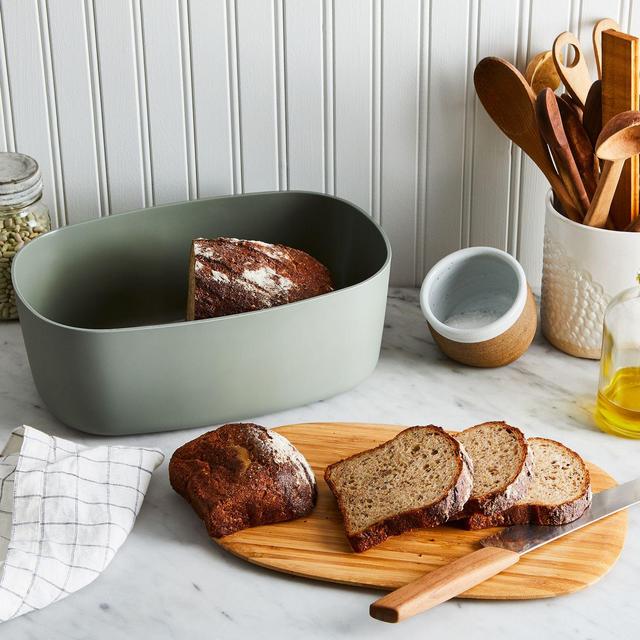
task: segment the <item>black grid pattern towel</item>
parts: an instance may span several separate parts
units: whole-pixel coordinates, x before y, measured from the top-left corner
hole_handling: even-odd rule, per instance
[[[0,457],[0,621],[5,621],[36,609],[40,609],[76,591],[90,583],[107,567],[131,530],[141,506],[153,471],[163,461],[163,454],[158,450],[127,446],[106,446],[84,447],[67,440],[51,436],[25,425],[14,431]]]

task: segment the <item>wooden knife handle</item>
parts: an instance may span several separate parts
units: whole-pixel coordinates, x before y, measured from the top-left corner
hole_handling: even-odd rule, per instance
[[[518,553],[495,547],[485,547],[452,562],[429,573],[386,595],[370,605],[370,615],[379,620],[392,623],[399,622],[431,608],[462,593],[517,563],[520,557]]]

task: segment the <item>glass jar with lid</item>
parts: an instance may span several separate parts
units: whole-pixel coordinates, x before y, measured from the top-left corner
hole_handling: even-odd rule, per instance
[[[600,376],[595,418],[598,425],[604,431],[625,437],[640,438],[640,275],[638,275],[639,284],[618,294],[610,303],[605,311]]]
[[[51,223],[48,209],[42,202],[42,176],[37,162],[29,156],[17,153],[0,153],[0,320],[17,319],[17,307],[11,277],[11,267],[14,256],[25,244],[51,229]]]

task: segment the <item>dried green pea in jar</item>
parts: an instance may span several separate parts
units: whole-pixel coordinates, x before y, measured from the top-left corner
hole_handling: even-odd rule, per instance
[[[51,224],[48,209],[42,202],[42,178],[37,162],[31,157],[16,153],[0,153],[0,320],[10,320],[18,317],[15,293],[12,286],[11,269],[13,259],[19,250],[27,243],[51,229]]]

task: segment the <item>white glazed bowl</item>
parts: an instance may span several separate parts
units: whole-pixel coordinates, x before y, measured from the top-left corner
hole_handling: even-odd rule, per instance
[[[514,258],[504,251],[489,247],[473,247],[454,252],[441,260],[430,270],[423,282],[420,295],[421,307],[431,332],[438,345],[451,358],[465,364],[484,367],[502,366],[516,359],[527,349],[535,333],[536,323],[536,309],[522,267]]]
[[[606,308],[613,297],[625,289],[634,286],[637,274],[640,270],[640,233],[617,231],[595,228],[573,222],[554,210],[550,190],[546,198],[543,270],[541,298],[541,322],[544,336],[557,348],[571,355],[599,360],[601,351],[603,319]]]

